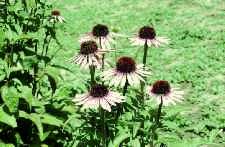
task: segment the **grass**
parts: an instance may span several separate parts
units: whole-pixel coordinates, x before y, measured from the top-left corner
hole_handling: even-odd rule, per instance
[[[110,1],[102,0],[53,0],[55,8],[61,11],[66,20],[66,24],[59,26],[58,37],[64,47],[57,55],[55,62],[62,65],[65,65],[73,71],[74,75],[68,75],[62,72],[65,82],[60,84],[62,85],[76,89],[82,89],[82,79],[88,78],[88,72],[82,71],[75,65],[70,64],[67,60],[77,53],[79,48],[78,39],[82,34],[91,30],[92,26],[98,23],[103,23],[108,25],[112,31],[131,36],[143,25],[153,25],[156,29],[158,36],[167,36],[171,41],[169,46],[158,48],[151,48],[148,55],[148,64],[154,74],[148,80],[149,84],[158,79],[164,79],[179,85],[184,89],[186,93],[184,102],[180,104],[162,109],[166,114],[164,120],[164,126],[161,130],[162,135],[159,138],[159,140],[168,142],[169,146],[178,147],[191,147],[203,144],[209,144],[206,146],[216,146],[215,143],[220,146],[224,146],[225,138],[225,120],[224,116],[225,112],[225,70],[224,66],[225,52],[225,32],[224,28],[225,20],[225,2],[222,0],[163,0],[159,1],[155,0],[114,0]],[[115,48],[119,49],[117,55],[127,55],[135,57],[141,63],[142,49],[130,46],[129,39],[123,38],[118,40]],[[114,54],[109,59],[114,64]]]

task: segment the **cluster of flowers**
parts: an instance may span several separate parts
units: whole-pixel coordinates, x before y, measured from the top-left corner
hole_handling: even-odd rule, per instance
[[[107,26],[102,24],[98,24],[92,28],[92,31],[87,33],[80,38],[80,49],[79,53],[72,58],[72,62],[79,65],[83,68],[89,68],[93,75],[96,69],[102,69],[102,79],[108,86],[104,84],[97,84],[93,77],[91,86],[88,92],[77,96],[73,100],[77,105],[81,105],[85,108],[97,108],[101,107],[106,110],[110,112],[112,106],[116,106],[117,103],[121,103],[125,101],[125,93],[122,95],[117,92],[114,92],[109,89],[109,86],[121,87],[134,86],[141,85],[142,83],[146,83],[147,76],[152,75],[146,67],[146,61],[147,55],[143,55],[145,56],[142,64],[137,64],[133,58],[125,56],[120,57],[116,62],[116,66],[113,68],[105,71],[104,69],[105,55],[110,52],[114,51],[111,46],[115,42],[114,38],[120,35],[111,32]],[[168,81],[164,80],[159,80],[155,82],[150,86],[147,86],[145,91],[148,95],[156,100],[157,104],[169,105],[170,104],[175,104],[183,99],[183,94],[184,92],[175,87],[172,87]],[[158,47],[163,44],[168,44],[168,39],[164,37],[159,37],[157,36],[154,28],[150,26],[144,26],[132,37],[130,37],[131,44],[137,46],[142,46],[146,49],[151,46]],[[65,21],[58,11],[53,11],[52,14],[54,20],[58,20],[60,22]]]
[[[111,50],[110,43],[114,42],[113,37],[114,33],[111,33],[106,25],[99,24],[93,27],[92,31],[84,35],[80,40],[80,53],[73,58],[73,62],[80,65],[82,67],[91,67],[89,66],[101,67],[104,61],[102,59],[103,55]],[[118,59],[116,63],[116,67],[102,72],[103,81],[108,82],[110,86],[118,87],[119,86],[124,87],[127,82],[130,86],[135,86],[145,81],[146,76],[150,75],[150,72],[145,69],[143,64],[136,64],[135,60],[130,57],[123,56]],[[87,107],[92,107],[96,108],[100,106],[106,110],[111,111],[111,106],[121,102],[125,99],[124,97],[119,95],[119,93],[110,91],[105,85],[98,84],[94,84],[91,88],[88,93],[81,95],[74,99],[74,101],[86,108]],[[163,104],[167,105],[171,103],[174,104],[182,99],[183,92],[171,87],[168,81],[160,80],[155,82],[152,86],[147,86],[147,92],[150,96],[155,97],[159,105],[161,102],[161,97],[163,100]],[[154,28],[147,26],[141,28],[136,36],[130,39],[132,44],[144,46],[147,41],[147,46],[153,46],[157,47],[161,45],[160,44],[168,42],[166,38],[161,37],[157,37]],[[100,46],[100,48],[97,47]]]

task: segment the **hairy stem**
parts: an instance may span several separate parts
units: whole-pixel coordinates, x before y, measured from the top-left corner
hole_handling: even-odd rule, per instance
[[[99,109],[102,125],[102,141],[103,147],[104,147],[108,146],[106,144],[106,130],[105,126],[106,128],[105,123],[105,112],[104,111],[100,106]]]
[[[146,66],[147,56],[148,51],[148,47],[147,40],[146,40],[144,45],[144,49],[143,62],[144,68]]]
[[[105,54],[103,54],[102,57],[102,66],[101,70],[104,71],[105,61],[104,62],[105,58]],[[102,46],[102,40],[100,36],[99,39],[99,45],[101,49],[103,49]]]
[[[163,100],[162,96],[160,97],[161,101],[159,105],[159,106],[156,117],[156,126],[158,127],[160,122],[161,110],[162,110]]]
[[[123,112],[123,106],[121,105],[119,105],[117,111],[116,116],[116,120],[119,118],[120,114],[124,113]],[[128,88],[129,85],[127,79],[123,88],[123,96],[125,96],[127,92]]]
[[[140,92],[140,102],[143,107],[144,105],[144,99],[145,93],[144,95],[145,82],[141,81],[140,90],[141,94]],[[143,60],[144,70],[145,68],[147,59],[147,55],[148,49],[147,41],[146,39],[144,46],[144,51]],[[145,146],[144,143],[143,136],[141,136],[141,146]],[[142,120],[141,123],[141,128],[144,128],[144,120]],[[145,78],[144,80],[146,80]]]
[[[161,101],[158,108],[157,113],[155,120],[155,123],[152,129],[152,133],[151,144],[150,142],[151,147],[154,147],[154,139],[156,135],[156,131],[160,124],[160,119],[163,103],[163,97],[162,96],[160,97]]]
[[[89,66],[91,79],[91,85],[94,85],[95,83],[95,66]]]
[[[146,66],[147,56],[148,48],[147,41],[146,39],[144,46],[144,51],[143,60],[144,70]],[[141,90],[140,88],[141,92],[141,104],[144,104],[144,90],[145,84],[142,80],[141,85]]]
[[[123,96],[125,96],[127,92],[128,88],[128,82],[127,79],[123,88]]]

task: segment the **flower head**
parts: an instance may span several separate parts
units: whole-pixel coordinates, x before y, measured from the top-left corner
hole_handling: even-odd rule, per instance
[[[54,22],[54,23],[58,22],[62,23],[66,21],[65,20],[61,15],[60,11],[56,10],[53,10],[51,13],[51,15],[50,22]]]
[[[96,43],[97,42],[91,41],[85,41],[87,42],[83,42],[80,46],[80,54],[87,55],[95,53],[98,49],[98,47]]]
[[[162,80],[158,80],[160,81],[155,82],[152,87],[151,92],[158,95],[165,95],[169,94],[169,93],[171,90],[170,83],[169,85],[168,81]]]
[[[110,81],[110,85],[120,86],[122,87],[125,85],[126,81],[132,86],[136,86],[140,84],[140,81],[144,81],[144,79],[142,79],[151,73],[149,72],[144,70],[142,64],[138,65],[136,63],[131,57],[127,57],[125,56],[119,58],[116,63],[116,67],[107,71],[106,70],[103,74],[103,80],[108,81]]]
[[[110,32],[108,26],[107,26],[103,24],[99,24],[95,25],[92,29],[92,31],[85,34],[80,38],[80,42],[82,42],[88,40],[93,40],[97,42],[100,48],[107,49],[109,50],[112,49],[111,44],[115,42],[113,38],[115,34],[115,33]]]
[[[101,107],[106,110],[110,112],[111,110],[111,106],[116,106],[116,103],[122,103],[125,99],[124,97],[119,94],[120,93],[110,91],[105,85],[98,84],[94,84],[87,93],[80,95],[74,98],[73,101],[77,103],[77,105],[83,105],[83,108],[96,108]]]
[[[143,39],[154,39],[156,37],[156,33],[154,29],[154,28],[147,26],[142,27],[139,31],[138,36]]]
[[[119,58],[116,64],[116,70],[122,73],[130,73],[135,71],[136,69],[136,64],[134,60],[132,58],[128,57],[123,57]]]
[[[104,50],[100,50],[98,47],[96,42],[91,40],[88,41],[82,42],[80,46],[80,50],[78,55],[77,55],[72,58],[72,62],[78,64],[82,67],[86,68],[90,66],[94,66],[100,68],[102,63],[101,64],[101,59],[102,53],[106,52]]]
[[[93,36],[98,37],[105,37],[109,34],[109,30],[107,26],[102,24],[97,24],[97,25],[93,27],[92,32]]]
[[[183,100],[183,94],[185,93],[177,88],[171,87],[171,86],[168,81],[162,80],[158,80],[152,84],[152,86],[147,87],[147,94],[155,98],[156,101],[159,105],[161,102],[161,98],[162,100],[164,105],[174,104],[175,106],[176,102],[179,102]]]
[[[52,16],[60,16],[60,11],[56,10],[53,10],[51,13]]]
[[[158,37],[156,34],[156,32],[154,28],[149,26],[142,26],[144,27],[140,28],[138,32],[134,37],[130,38],[130,40],[133,45],[136,45],[143,46],[146,42],[148,46],[153,46],[158,47],[163,44],[168,44],[169,41],[170,40],[164,37]]]

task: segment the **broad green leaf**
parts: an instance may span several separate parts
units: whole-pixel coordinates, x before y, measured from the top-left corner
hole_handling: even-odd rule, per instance
[[[19,99],[19,93],[18,93],[16,88],[15,87],[11,87],[3,86],[1,89],[1,95],[4,102],[8,108],[9,108],[10,112],[16,112],[18,107]]]
[[[46,104],[41,101],[39,101],[39,100],[34,98],[32,101],[32,107],[36,108],[35,109],[35,112],[38,112],[40,114],[45,112],[45,106],[44,105]]]
[[[133,137],[135,137],[137,133],[141,126],[141,122],[136,122],[138,123],[134,123],[133,128]]]
[[[132,147],[141,147],[140,142],[137,138],[136,139],[131,141]]]
[[[20,97],[23,98],[29,105],[31,109],[32,106],[32,99],[33,101],[32,89],[27,86],[21,86],[20,89],[21,92]]]
[[[49,73],[45,73],[48,78],[48,80],[50,84],[52,91],[52,96],[54,94],[57,88],[57,80],[56,82],[57,78],[55,75]]]
[[[41,115],[41,122],[44,124],[46,124],[60,127],[63,123],[63,121],[59,119],[52,115],[48,114],[44,113],[46,114]]]
[[[6,74],[3,70],[5,69],[0,69],[0,81],[4,80],[7,75]],[[0,66],[2,66],[1,63]]]
[[[29,114],[23,111],[19,111],[19,117],[20,117],[31,120],[36,126],[38,130],[39,134],[39,137],[42,142],[44,137],[43,131],[43,128],[40,117],[38,114],[34,113]]]
[[[4,111],[2,107],[0,107],[0,122],[4,123],[14,128],[17,127],[17,123],[15,117],[10,115]]]
[[[38,60],[36,56],[35,55],[33,56],[28,56],[24,57],[23,62],[23,66],[25,69],[29,69],[33,67],[34,65],[38,63]]]
[[[120,134],[116,136],[114,140],[109,143],[108,147],[119,147],[122,142],[129,137],[130,137],[130,134],[128,133],[122,133],[124,134]]]
[[[0,48],[3,44],[5,39],[5,34],[2,28],[0,28]]]
[[[28,0],[26,1],[28,8],[34,8],[36,5],[35,0]]]
[[[17,146],[18,146],[24,143],[18,131],[15,135],[16,145]]]
[[[44,133],[42,139],[42,141],[46,139],[51,133],[51,131],[47,131],[45,132]]]
[[[12,144],[8,144],[1,142],[0,143],[0,147],[14,147],[14,145]]]
[[[58,69],[67,71],[71,73],[72,73],[74,72],[70,69],[66,67],[60,65],[54,64],[51,65],[51,66]]]

